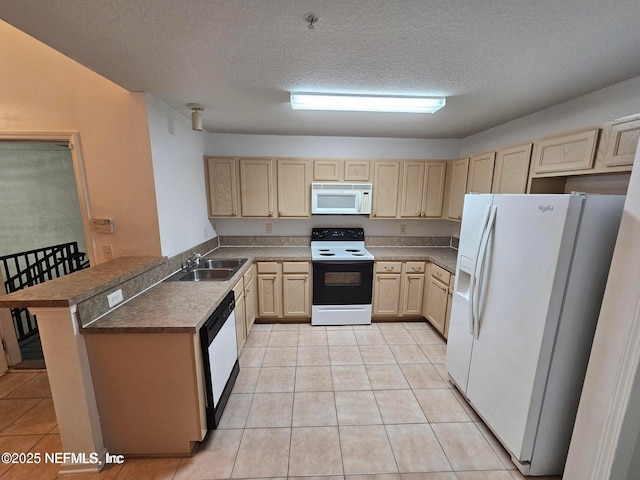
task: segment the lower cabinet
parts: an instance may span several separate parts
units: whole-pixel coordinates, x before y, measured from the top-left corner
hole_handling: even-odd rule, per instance
[[[449,272],[434,264],[430,264],[430,273],[428,277],[424,292],[424,305],[423,316],[447,339],[448,325],[448,320],[450,315],[451,305],[451,298],[454,276]]]
[[[258,318],[311,318],[310,262],[257,262]]]
[[[257,268],[253,264],[250,268],[236,284],[234,288],[235,302],[236,334],[238,351],[240,352],[250,332],[256,317],[255,274]]]
[[[382,262],[376,262],[374,274],[373,316],[382,317],[409,317],[422,315],[422,303],[424,283],[425,262]]]
[[[108,451],[126,455],[157,456],[186,456],[192,453],[196,443],[203,440],[207,432],[204,378],[199,333],[123,333],[119,334],[84,334],[105,447]]]

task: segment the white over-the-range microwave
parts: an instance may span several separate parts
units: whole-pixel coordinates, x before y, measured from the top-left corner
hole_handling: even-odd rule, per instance
[[[328,183],[324,182],[318,183],[313,182],[311,196],[312,200],[312,214],[371,214],[372,183]]]

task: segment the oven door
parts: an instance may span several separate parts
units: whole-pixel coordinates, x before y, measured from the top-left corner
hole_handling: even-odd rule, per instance
[[[372,301],[373,277],[373,260],[356,261],[350,260],[337,261],[313,261],[313,296],[312,305],[370,305]]]

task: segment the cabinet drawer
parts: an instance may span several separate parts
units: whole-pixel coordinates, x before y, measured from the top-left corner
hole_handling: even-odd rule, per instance
[[[376,262],[375,269],[376,273],[401,273],[402,269],[402,262]]]
[[[405,273],[424,273],[425,271],[425,263],[423,262],[406,262],[405,265]]]
[[[278,272],[278,263],[276,262],[258,262],[257,265],[257,273],[260,274],[277,274]]]
[[[236,300],[237,299],[242,295],[244,294],[244,283],[243,279],[240,279],[236,284],[233,289]]]
[[[435,264],[431,264],[431,276],[437,279],[442,282],[446,285],[449,285],[451,277],[451,273]]]
[[[254,263],[249,269],[243,276],[243,279],[245,287],[255,278],[256,272],[256,267]]]
[[[309,262],[283,262],[283,273],[310,273],[310,266]]]

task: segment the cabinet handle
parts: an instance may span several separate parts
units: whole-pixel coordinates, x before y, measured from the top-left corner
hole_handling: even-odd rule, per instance
[[[435,272],[436,276],[441,278],[442,277],[442,273],[438,271]]]
[[[273,217],[273,212],[271,211],[269,211],[269,215],[267,216],[272,217]]]
[[[393,271],[394,268],[391,266],[386,266],[384,267],[386,271]]]
[[[413,266],[412,269],[414,271],[419,271],[422,269],[419,267]]]
[[[462,216],[460,215],[458,215],[457,219],[460,220],[461,220]]]
[[[435,286],[443,291],[444,291],[448,293],[448,288],[444,286],[437,283],[436,282]]]
[[[236,210],[232,211],[232,216],[236,216],[236,211],[234,211]]]

